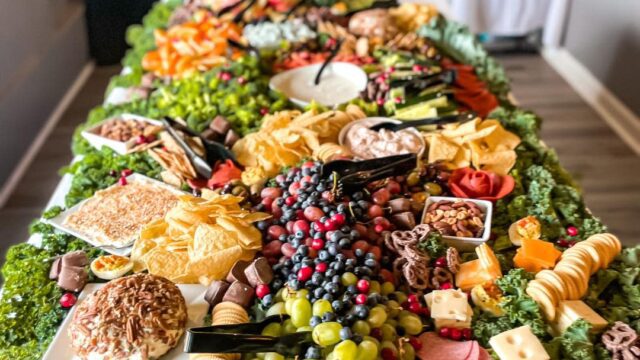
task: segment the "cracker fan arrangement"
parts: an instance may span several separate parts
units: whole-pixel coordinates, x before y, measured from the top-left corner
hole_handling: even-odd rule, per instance
[[[434,7],[383,0],[242,0],[238,1],[170,0],[156,4],[141,24],[132,26],[126,35],[131,48],[123,60],[123,72],[111,80],[104,104],[94,108],[73,136],[74,162],[62,170],[69,182],[64,204],[49,209],[31,227],[32,239],[9,250],[2,271],[4,283],[0,303],[0,359],[61,359],[68,356],[80,359],[342,359],[346,360],[465,359],[640,359],[640,248],[626,248],[585,206],[578,186],[539,137],[541,118],[510,103],[509,82],[502,68],[487,54],[466,28],[444,18]]]

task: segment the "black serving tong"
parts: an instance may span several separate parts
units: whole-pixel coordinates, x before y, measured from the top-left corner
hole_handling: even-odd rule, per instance
[[[395,79],[391,81],[390,86],[393,87],[405,87],[405,91],[408,92],[414,91],[418,92],[426,88],[439,84],[443,83],[448,84],[453,84],[456,78],[456,74],[455,70],[446,70],[441,72],[424,76],[417,76],[412,78],[404,79]]]
[[[321,174],[323,177],[333,174],[337,190],[339,194],[346,190],[360,190],[366,186],[369,182],[382,179],[393,176],[403,175],[415,168],[417,165],[417,154],[402,154],[368,160],[357,161],[347,160],[334,160],[323,165],[321,169]]]
[[[388,8],[395,7],[399,6],[399,2],[395,0],[382,0],[378,1],[374,1],[371,6],[359,9],[353,10],[344,14],[344,16],[348,17],[360,12],[373,9],[384,8]]]
[[[322,74],[330,62],[335,58],[339,51],[342,45],[343,41],[343,39],[339,39],[336,43],[330,54],[321,66],[314,80],[314,84],[317,86],[320,82]]]
[[[185,152],[190,161],[196,170],[197,174],[206,178],[210,178],[212,174],[213,170],[210,164],[218,160],[232,160],[237,166],[238,164],[232,152],[227,149],[224,145],[217,142],[206,139],[188,127],[183,125],[168,117],[164,117],[162,122],[168,133]],[[190,136],[198,137],[203,143],[206,158],[199,156],[184,140],[175,130],[181,131]]]
[[[188,329],[184,349],[184,353],[243,353],[276,352],[288,356],[296,356],[303,355],[307,347],[313,343],[312,334],[308,331],[294,333],[277,337],[261,335],[262,330],[268,325],[275,322],[282,322],[289,316],[285,315],[274,315],[266,318],[260,322],[202,327]]]
[[[420,119],[416,120],[405,120],[401,123],[384,122],[371,126],[369,129],[376,131],[383,129],[394,131],[398,131],[406,128],[423,126],[428,125],[437,125],[439,126],[454,123],[464,123],[475,119],[478,115],[474,112],[465,112],[465,113]]]

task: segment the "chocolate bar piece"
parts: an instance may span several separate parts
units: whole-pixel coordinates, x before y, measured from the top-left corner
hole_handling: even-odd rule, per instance
[[[231,130],[229,130],[226,134],[224,141],[224,145],[229,148],[231,148],[240,138],[240,137],[235,131]]]
[[[272,280],[273,276],[272,268],[265,257],[259,257],[252,262],[245,270],[244,273],[245,274],[249,284],[254,287],[261,284],[268,284]]]
[[[416,225],[415,217],[412,212],[409,211],[391,215],[391,222],[399,228],[405,230],[409,230],[413,229]]]
[[[211,283],[207,289],[204,296],[205,300],[212,306],[214,306],[221,302],[226,292],[230,286],[230,284],[224,281],[218,281],[216,280]]]
[[[246,276],[245,277],[245,272],[246,268],[250,265],[250,262],[241,260],[238,260],[233,266],[227,276],[226,281],[230,283],[233,283],[237,281],[244,283],[249,283]]]
[[[226,119],[222,116],[218,115],[212,121],[208,127],[217,133],[223,135],[227,133],[230,130],[231,126],[228,120]]]
[[[254,289],[250,286],[242,282],[236,281],[230,285],[225,294],[222,300],[224,302],[229,301],[237,304],[246,308],[250,306],[252,302],[255,293]]]
[[[52,263],[52,264],[49,275],[49,279],[54,280],[56,280],[60,274],[62,262],[61,257],[56,257]]]
[[[403,198],[399,198],[391,200],[388,203],[390,207],[391,211],[391,213],[399,213],[409,211],[411,207],[411,202],[409,199]]]
[[[86,253],[81,250],[70,252],[62,256],[62,268],[69,266],[78,267],[83,267],[89,265],[89,260]]]
[[[74,292],[78,292],[84,287],[87,282],[88,276],[87,272],[84,267],[68,266],[62,266],[57,282],[60,287],[65,290]]]

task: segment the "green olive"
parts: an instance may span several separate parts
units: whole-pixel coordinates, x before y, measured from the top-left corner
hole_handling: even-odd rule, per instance
[[[442,194],[442,187],[438,184],[433,182],[429,182],[424,185],[424,188],[430,195],[435,196]]]
[[[420,180],[420,177],[418,173],[416,172],[411,172],[407,177],[406,181],[408,186],[414,186],[418,184]]]

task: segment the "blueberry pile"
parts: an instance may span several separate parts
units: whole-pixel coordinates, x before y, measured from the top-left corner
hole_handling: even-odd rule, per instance
[[[412,336],[420,333],[424,326],[421,318],[425,310],[414,295],[411,299],[415,305],[407,306],[410,294],[397,290],[390,268],[390,258],[383,253],[382,238],[384,232],[394,229],[394,225],[386,218],[384,209],[394,195],[405,196],[401,191],[407,187],[392,179],[371,192],[367,189],[337,198],[333,175],[324,178],[320,176],[321,163],[307,162],[298,168],[293,168],[275,178],[261,192],[259,201],[255,206],[256,210],[271,212],[274,219],[259,222],[257,226],[263,232],[265,243],[262,252],[272,265],[275,276],[268,289],[257,295],[268,315],[285,313],[291,316],[279,329],[272,328],[267,332],[275,334],[304,330],[313,331],[314,339],[319,347],[310,347],[305,358],[314,359],[328,355],[319,351],[329,349],[338,358],[347,358],[356,353],[364,359],[381,357],[385,360],[412,358],[418,344]],[[396,341],[400,336],[412,340],[401,344]]]

